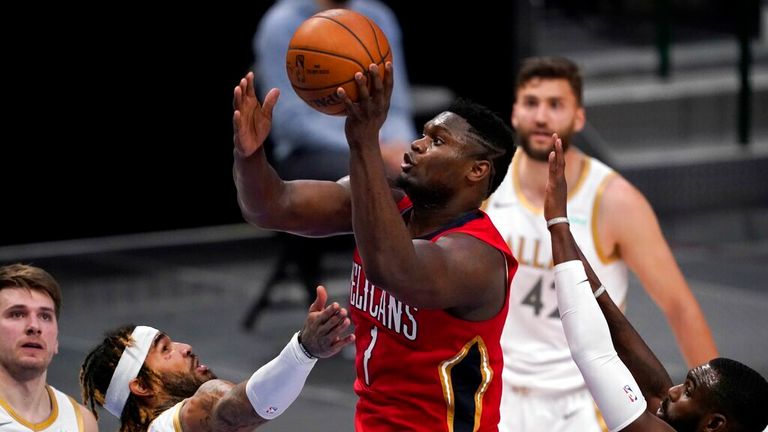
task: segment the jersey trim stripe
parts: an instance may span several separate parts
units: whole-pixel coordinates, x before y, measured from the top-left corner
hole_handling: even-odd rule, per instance
[[[472,432],[478,431],[481,423],[483,397],[493,377],[493,371],[490,365],[488,352],[482,337],[477,336],[466,344],[462,348],[453,358],[441,362],[439,369],[447,411],[447,422],[448,432],[457,432],[464,429],[465,424],[459,424],[464,416],[456,417],[456,409],[459,404],[459,395],[456,390],[461,391],[465,389],[455,389],[453,385],[452,370],[463,361],[475,347],[480,361],[475,365],[479,370],[481,377],[473,396],[474,409]]]
[[[601,182],[597,189],[593,203],[591,225],[592,237],[596,253],[603,264],[608,264],[617,260],[621,258],[618,253],[613,253],[609,256],[603,251],[599,236],[598,227],[598,215],[603,195],[609,180],[613,179],[616,174],[612,173],[606,176]]]
[[[181,408],[184,404],[186,401],[185,402],[177,404],[174,408],[175,410],[172,416],[173,420],[173,425],[175,432],[183,432],[180,418]]]
[[[39,423],[32,423],[26,420],[16,413],[10,405],[4,400],[0,398],[0,404],[8,413],[15,420],[24,426],[34,431],[42,431],[54,423],[58,416],[58,404],[55,395],[50,387],[46,385],[46,389],[52,406],[51,415],[45,420]]]
[[[82,413],[78,404],[71,396],[67,396],[69,400],[73,407],[79,432],[84,432],[85,430],[84,421]]]
[[[538,208],[531,203],[525,196],[522,191],[519,169],[520,157],[514,156],[512,163],[512,180],[514,187],[513,189],[520,203],[528,210],[534,214],[540,215],[543,214],[543,207]],[[582,166],[577,180],[572,188],[569,188],[568,195],[568,200],[569,200],[578,193],[580,189],[585,183],[591,169],[591,159],[585,156],[582,160]]]

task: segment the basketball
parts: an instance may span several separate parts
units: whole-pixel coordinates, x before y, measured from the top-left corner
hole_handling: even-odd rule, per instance
[[[295,32],[290,42],[286,57],[286,69],[294,91],[312,108],[329,115],[345,115],[345,107],[336,93],[337,87],[343,87],[352,101],[357,101],[358,93],[354,77],[356,72],[367,74],[368,66],[373,63],[380,65],[380,71],[384,71],[384,63],[393,59],[388,41],[382,30],[368,17],[348,9],[330,9],[314,15],[303,22]]]

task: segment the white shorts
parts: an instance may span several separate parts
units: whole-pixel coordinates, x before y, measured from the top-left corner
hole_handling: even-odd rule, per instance
[[[509,389],[505,387],[501,401],[501,421],[499,425],[499,432],[599,432],[608,430],[587,388],[560,394],[539,394],[524,388]]]

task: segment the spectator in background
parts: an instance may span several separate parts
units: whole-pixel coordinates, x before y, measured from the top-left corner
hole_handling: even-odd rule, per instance
[[[283,180],[310,179],[336,181],[349,173],[349,149],[344,132],[344,117],[323,114],[310,107],[293,91],[285,69],[285,58],[289,43],[295,31],[304,20],[321,11],[334,8],[345,8],[353,10],[369,17],[380,27],[387,37],[393,52],[393,61],[397,66],[395,70],[395,83],[388,117],[380,133],[380,146],[389,176],[394,177],[399,173],[403,154],[416,136],[411,109],[410,94],[402,45],[400,27],[395,16],[387,6],[376,0],[278,0],[265,14],[259,24],[253,42],[256,84],[261,92],[275,87],[281,89],[281,102],[275,107],[272,129],[272,157]]]

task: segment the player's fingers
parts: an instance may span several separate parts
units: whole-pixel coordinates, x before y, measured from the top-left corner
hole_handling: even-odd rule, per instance
[[[279,98],[280,94],[280,90],[277,88],[272,88],[266,95],[263,102],[262,107],[263,112],[267,115],[267,117],[271,119],[274,106],[275,106]]]
[[[381,94],[384,88],[384,86],[380,72],[378,64],[370,64],[369,69],[370,77],[373,89],[375,90],[375,94]]]
[[[240,108],[242,101],[242,91],[241,87],[238,85],[234,88],[233,95],[233,109],[237,110]]]
[[[233,128],[235,135],[236,136],[239,131],[240,127],[241,118],[241,114],[239,110],[235,110],[233,114],[232,122],[233,124]]]
[[[343,326],[345,321],[349,322],[349,318],[346,316],[346,312],[342,309],[338,309],[335,313],[319,324],[318,329],[318,333],[322,335],[327,335],[336,332],[337,336],[340,333],[335,330],[340,326]],[[348,323],[345,327],[349,327]]]
[[[248,72],[245,78],[246,80],[246,93],[244,94],[251,96],[255,96],[255,91],[253,82],[254,76],[253,72]]]
[[[385,95],[390,98],[393,89],[394,81],[393,64],[389,61],[385,63],[385,70],[383,76]]]
[[[319,312],[323,310],[325,306],[327,299],[327,292],[321,284],[316,287],[316,298],[309,308],[309,312]]]
[[[341,309],[338,303],[334,302],[323,309],[316,317],[317,327],[324,327],[328,321],[334,318],[338,314]]]
[[[344,105],[348,116],[357,116],[357,109],[355,105],[351,100],[347,94],[344,88],[340,87],[336,91],[337,96],[341,99],[341,101]]]
[[[368,79],[365,74],[360,72],[356,72],[354,77],[358,88],[358,101],[362,102],[368,99],[370,96],[367,83],[368,83]]]
[[[345,346],[354,343],[355,339],[356,339],[354,334],[350,334],[342,338],[339,338],[333,342],[331,346],[335,351],[336,352]]]

